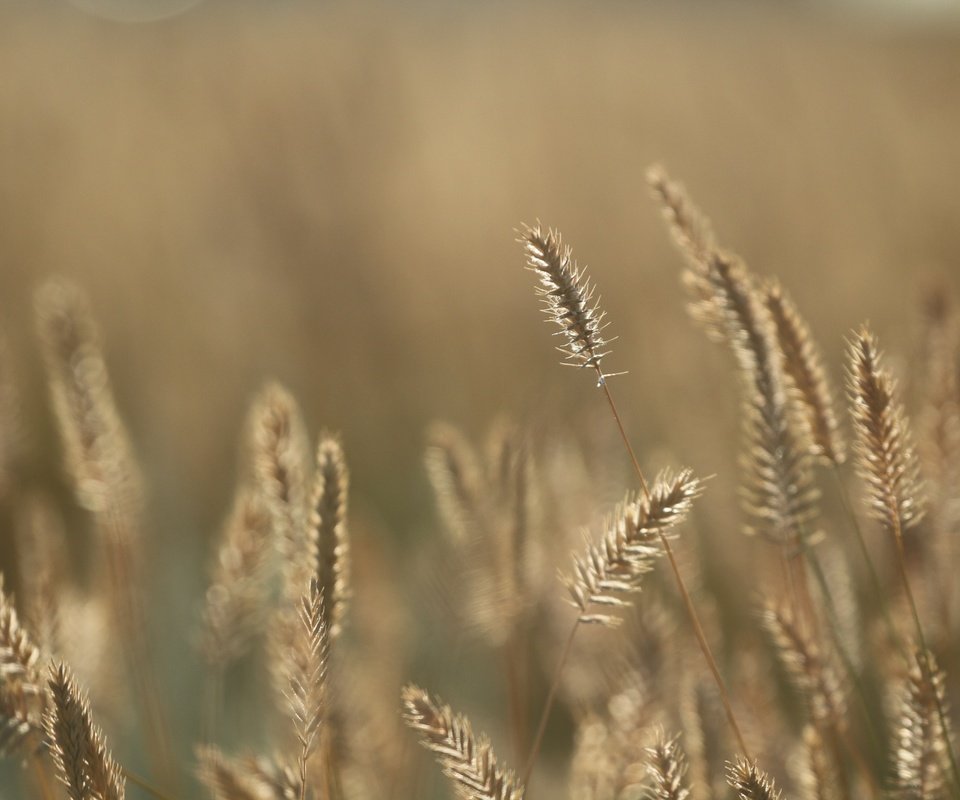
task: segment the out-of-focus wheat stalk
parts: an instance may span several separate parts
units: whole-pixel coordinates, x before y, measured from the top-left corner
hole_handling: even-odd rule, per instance
[[[275,541],[283,557],[284,586],[288,601],[296,603],[311,572],[304,557],[310,552],[306,521],[307,503],[308,469],[309,460],[305,428],[299,406],[291,393],[278,383],[270,383],[262,390],[254,403],[249,416],[249,435],[256,486],[265,499],[273,519]]]
[[[783,360],[780,356],[776,325],[747,268],[738,258],[719,249],[708,221],[688,197],[682,186],[669,178],[662,167],[651,167],[647,178],[662,209],[674,239],[688,265],[682,279],[694,298],[690,311],[712,339],[726,344],[735,356],[743,387],[745,444],[742,460],[745,475],[742,498],[749,520],[748,532],[758,532],[778,542],[797,541],[816,513],[818,495],[808,461],[809,451],[797,433],[796,414],[788,403]]]
[[[808,326],[784,288],[776,281],[772,281],[764,288],[764,300],[774,322],[785,373],[807,425],[814,453],[832,463],[838,465],[843,462],[845,449],[834,410],[832,393],[818,348]]]
[[[48,384],[63,443],[67,471],[72,477],[77,501],[92,513],[105,555],[112,608],[123,642],[131,674],[137,685],[136,696],[143,710],[142,722],[157,770],[173,785],[176,781],[176,770],[172,759],[166,720],[159,699],[142,595],[143,580],[140,547],[142,493],[140,475],[126,432],[115,403],[97,327],[84,294],[75,286],[63,280],[54,280],[41,287],[36,298],[38,329],[46,368]]]
[[[347,510],[349,477],[342,446],[337,438],[324,433],[320,439],[317,451],[315,476],[310,515],[310,543],[315,565],[315,573],[324,597],[324,626],[331,640],[339,638],[345,618],[350,591],[350,550],[347,526]]]

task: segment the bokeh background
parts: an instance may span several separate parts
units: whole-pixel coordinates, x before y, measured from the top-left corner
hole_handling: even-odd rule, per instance
[[[624,417],[646,464],[685,463],[715,478],[707,519],[735,513],[736,398],[728,360],[688,323],[676,256],[643,180],[647,165],[662,161],[712,217],[721,239],[761,274],[779,274],[812,324],[836,378],[847,332],[867,317],[900,364],[914,352],[924,296],[934,287],[960,283],[960,17],[946,4],[905,9],[789,3],[203,3],[162,20],[121,22],[125,4],[5,3],[0,12],[0,330],[7,337],[30,440],[20,479],[58,495],[70,521],[84,523],[68,497],[34,334],[32,293],[48,276],[65,275],[85,288],[100,322],[118,402],[142,462],[149,492],[149,591],[162,677],[185,759],[190,757],[202,668],[190,645],[210,551],[236,482],[243,419],[253,395],[268,378],[278,378],[298,396],[311,430],[340,430],[350,460],[357,550],[375,552],[385,579],[406,586],[418,546],[437,535],[436,513],[422,464],[426,426],[447,419],[477,437],[499,416],[507,415],[545,436],[558,429],[585,439],[607,435],[602,403],[589,377],[559,367],[515,238],[519,223],[540,220],[561,230],[581,262],[589,264],[618,338],[611,361]],[[410,670],[431,662],[431,639],[413,605],[407,619],[413,643]]]

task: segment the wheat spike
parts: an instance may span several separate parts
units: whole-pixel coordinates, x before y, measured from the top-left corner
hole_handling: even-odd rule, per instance
[[[40,653],[25,630],[21,626],[12,599],[3,589],[2,575],[0,575],[0,679],[5,687],[12,683],[19,684],[26,694],[35,694],[39,691],[40,679],[38,668]]]
[[[50,695],[49,706],[44,720],[49,746],[59,777],[63,783],[71,800],[123,800],[125,793],[125,781],[121,769],[112,758],[101,730],[93,723],[88,701],[81,693],[68,669],[63,663],[51,664],[48,685]]]
[[[39,670],[40,652],[27,633],[21,626],[11,597],[2,590],[2,575],[0,575],[0,754],[24,753],[36,747],[41,724],[39,710],[42,703],[41,680]]]
[[[804,727],[803,738],[803,762],[800,767],[799,782],[804,800],[838,800],[842,796],[838,790],[840,780],[832,759],[827,750],[822,736],[815,726],[809,724]]]
[[[918,462],[904,411],[897,397],[895,381],[881,363],[882,357],[873,334],[864,325],[850,343],[849,368],[849,387],[851,410],[856,436],[855,451],[859,471],[867,486],[867,503],[872,515],[893,531],[910,528],[923,517],[922,496]]]
[[[64,446],[68,471],[72,477],[77,498],[81,505],[95,512],[123,510],[134,514],[139,509],[140,491],[139,472],[132,454],[127,433],[117,411],[95,323],[84,295],[76,286],[63,281],[51,281],[37,293],[37,318],[50,391]],[[108,531],[117,535],[130,535],[132,526],[127,525]]]
[[[292,394],[278,383],[270,383],[259,394],[250,412],[249,425],[255,483],[266,501],[271,512],[277,544],[284,560],[285,589],[289,600],[296,601],[310,572],[305,557],[309,550],[306,524],[308,457],[306,433],[300,410]]]
[[[666,472],[657,477],[649,497],[633,497],[621,504],[608,521],[605,534],[599,544],[588,544],[585,555],[574,557],[573,574],[564,579],[574,605],[580,609],[580,622],[615,626],[620,621],[618,617],[599,611],[596,607],[619,607],[630,605],[627,596],[638,591],[641,577],[652,568],[653,561],[663,554],[659,534],[668,532],[686,516],[694,499],[701,493],[702,485],[688,469],[673,476]]]
[[[654,745],[647,748],[648,757],[647,770],[653,781],[651,796],[654,800],[685,800],[691,795],[686,785],[685,776],[687,768],[684,754],[679,744],[679,735],[668,738],[659,729]]]
[[[238,491],[229,517],[225,525],[212,576],[211,584],[205,598],[202,649],[208,663],[221,668],[244,655],[250,648],[253,636],[261,627],[266,599],[265,574],[270,545],[271,517],[261,493],[243,485]]]
[[[844,461],[844,444],[840,436],[839,427],[834,411],[832,394],[821,359],[820,354],[807,325],[790,297],[777,281],[773,281],[765,287],[764,300],[774,322],[784,370],[808,427],[814,454],[838,465]]]
[[[470,539],[483,513],[481,509],[486,491],[482,473],[474,449],[459,430],[451,425],[443,423],[433,423],[428,430],[425,463],[429,479],[435,494],[437,505],[446,531],[453,541],[462,543]]]
[[[809,465],[809,452],[797,436],[795,414],[788,402],[782,364],[778,354],[775,326],[744,263],[719,248],[702,213],[691,203],[682,187],[670,181],[662,168],[655,168],[650,175],[651,185],[663,208],[675,239],[688,264],[682,278],[695,299],[690,309],[695,319],[704,326],[711,339],[727,344],[735,356],[743,386],[745,446],[742,459],[745,476],[742,494],[744,508],[749,518],[748,532],[762,534],[776,541],[792,541],[815,515],[819,496]]]
[[[946,711],[945,675],[937,666],[931,653],[925,656],[931,672],[928,679],[922,654],[918,651],[914,656],[908,676],[901,691],[900,714],[895,733],[896,741],[894,772],[894,786],[896,794],[901,800],[935,800],[946,797],[948,792],[949,756],[949,730],[944,730],[940,720],[937,704]]]
[[[772,779],[754,763],[740,757],[735,761],[727,764],[727,784],[735,790],[740,800],[780,800],[782,794],[777,789]]]
[[[543,301],[545,314],[559,327],[558,335],[564,337],[564,343],[558,349],[565,354],[565,362],[575,366],[595,368],[602,381],[601,360],[610,353],[604,349],[609,341],[603,337],[605,312],[599,309],[599,300],[594,299],[595,289],[583,268],[579,267],[573,259],[570,247],[563,244],[559,232],[551,229],[543,230],[538,223],[535,227],[525,226],[519,240],[523,244],[528,268],[537,274],[539,281],[537,292]]]
[[[269,796],[264,791],[259,781],[252,777],[243,763],[226,757],[217,747],[208,746],[197,749],[197,777],[210,793],[214,800],[266,800]]]
[[[662,165],[653,165],[647,171],[647,181],[660,205],[671,232],[681,251],[694,264],[700,263],[717,248],[715,236],[709,220],[692,202],[681,183],[671,180]]]
[[[811,721],[819,727],[827,725],[840,729],[845,728],[846,706],[841,684],[836,673],[815,641],[786,608],[779,608],[768,601],[762,616],[765,627],[773,643],[781,662],[796,690],[806,703]]]
[[[211,794],[214,800],[297,800],[300,796],[300,782],[294,770],[273,760],[251,757],[231,758],[226,756],[215,746],[205,746],[197,749],[197,777]]]
[[[335,437],[323,434],[318,445],[316,474],[311,506],[310,531],[316,573],[324,598],[324,625],[331,640],[339,636],[344,622],[350,591],[350,551],[347,527],[347,507],[349,476],[341,444]]]
[[[299,629],[286,659],[287,677],[287,700],[297,739],[300,746],[298,761],[301,782],[305,782],[307,762],[315,751],[326,705],[326,675],[329,652],[328,633],[325,626],[324,598],[318,582],[315,578],[310,581],[308,590],[301,598],[299,606]]]
[[[419,734],[422,745],[434,753],[444,773],[453,783],[459,796],[465,800],[523,800],[524,788],[518,785],[512,772],[500,769],[486,736],[475,739],[468,719],[460,714],[454,715],[450,707],[432,699],[424,690],[409,684],[402,690],[402,713],[404,721]]]

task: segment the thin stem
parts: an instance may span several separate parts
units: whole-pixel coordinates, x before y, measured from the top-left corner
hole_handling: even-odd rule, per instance
[[[702,653],[717,685],[728,721],[743,755],[750,760],[750,753],[735,717],[729,695],[710,647],[708,643],[694,605],[681,574],[671,546],[663,531],[658,529],[659,538],[664,551],[667,556],[678,588]],[[607,382],[598,367],[599,384],[603,389],[645,496],[649,500],[650,496],[648,486],[637,458],[627,436]]]
[[[668,540],[662,531],[659,531],[660,540],[669,561],[681,595],[701,650],[720,692],[720,697],[729,723],[743,755],[750,761],[751,756],[734,714],[730,698],[707,640],[690,595],[682,579],[678,565]]]
[[[555,699],[558,690],[563,669],[571,651],[575,635],[580,625],[579,616],[571,629],[554,672],[536,734],[521,778],[520,785],[526,787],[529,782],[538,753],[540,749],[547,724]]]
[[[867,566],[874,592],[876,602],[882,612],[891,641],[904,659],[909,662],[909,656],[897,632],[891,616],[887,602],[887,597],[881,585],[878,573],[873,562],[857,517],[852,508],[838,464],[832,463],[832,471],[838,485],[841,503],[851,522],[862,555]]]
[[[867,724],[867,729],[876,754],[883,753],[884,749],[877,733],[876,722],[872,711],[876,710],[875,704],[871,703],[867,697],[862,683],[851,658],[847,653],[840,635],[840,625],[832,595],[821,565],[813,552],[804,543],[803,552],[812,569],[824,600],[824,606],[829,622],[828,628],[841,661],[856,690],[857,695],[863,708]],[[871,772],[868,776],[871,783],[876,783]]]
[[[640,483],[645,499],[649,502],[650,498],[649,488],[644,476],[638,460],[626,432],[609,388],[606,378],[597,368],[598,380],[600,386],[603,390],[614,418],[618,427],[622,440],[627,450],[636,474]]]

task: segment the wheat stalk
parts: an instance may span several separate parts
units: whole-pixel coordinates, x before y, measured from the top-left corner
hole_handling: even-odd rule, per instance
[[[131,515],[137,512],[140,500],[139,472],[131,451],[128,435],[117,411],[96,325],[85,296],[75,285],[57,279],[43,286],[37,294],[37,321],[51,395],[65,451],[66,465],[73,480],[78,501],[86,508],[102,514],[115,513],[119,510]],[[136,532],[133,525],[115,526],[106,527],[106,531],[116,536],[128,536]]]
[[[798,622],[789,610],[779,607],[768,601],[762,615],[764,625],[774,645],[777,655],[796,690],[806,703],[811,721],[821,728],[826,725],[841,731],[846,725],[846,703],[839,678],[815,639]]]

